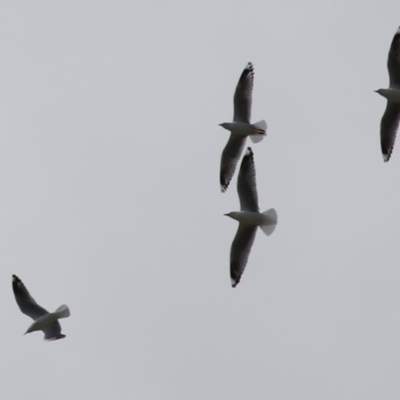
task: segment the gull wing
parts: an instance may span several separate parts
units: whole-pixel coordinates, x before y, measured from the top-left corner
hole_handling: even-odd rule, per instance
[[[14,274],[12,277],[12,286],[16,301],[22,313],[26,314],[34,320],[36,320],[42,316],[48,314],[48,311],[43,308],[39,305],[36,302],[30,294],[21,280]]]
[[[400,119],[400,103],[397,103],[388,101],[386,109],[381,121],[381,129],[380,133],[381,139],[381,147],[384,161],[386,162],[389,161],[394,146]]]
[[[389,74],[390,82],[390,87],[396,87],[400,88],[400,26],[394,36],[391,45],[388,56],[388,61],[387,65]]]
[[[257,190],[256,183],[256,177],[253,152],[249,146],[242,160],[242,161],[238,178],[237,185],[237,189],[240,201],[241,211],[250,211],[257,212],[259,211]]]
[[[221,160],[220,175],[220,179],[221,191],[225,192],[228,187],[231,180],[233,176],[238,162],[244,147],[246,141],[246,137],[245,137],[231,133],[230,137],[222,153]]]
[[[234,96],[234,114],[233,121],[240,122],[250,123],[251,115],[252,96],[254,77],[254,72],[252,63],[249,62],[243,71],[237,85]]]
[[[255,237],[257,229],[257,226],[250,226],[242,224],[239,224],[238,230],[234,239],[231,247],[230,262],[230,271],[232,287],[235,287],[240,281],[242,275],[246,266],[251,249],[254,242]]]

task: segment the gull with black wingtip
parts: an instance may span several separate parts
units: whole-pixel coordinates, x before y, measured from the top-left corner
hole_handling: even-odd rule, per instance
[[[394,146],[400,119],[400,26],[393,37],[393,38],[389,52],[387,64],[389,75],[389,88],[375,91],[387,99],[387,106],[381,121],[380,133],[381,141],[381,148],[384,162],[388,162],[391,156]]]
[[[34,321],[24,334],[36,331],[42,330],[45,335],[44,340],[49,341],[65,338],[67,336],[61,333],[61,326],[58,319],[70,317],[70,311],[67,305],[62,305],[54,312],[49,312],[36,303],[36,302],[30,294],[21,280],[16,275],[12,275],[12,286],[16,301],[22,313],[26,314],[34,320]]]
[[[233,122],[226,122],[219,125],[231,132],[229,139],[224,149],[221,157],[220,178],[221,191],[225,192],[232,178],[246,142],[247,136],[250,136],[251,140],[256,143],[262,140],[266,134],[267,123],[263,120],[253,124],[250,123],[251,116],[252,96],[254,77],[253,63],[249,62],[242,73],[236,88],[234,96],[234,113]]]
[[[258,227],[268,236],[274,232],[278,220],[276,211],[272,208],[262,213],[259,212],[255,170],[253,153],[249,146],[244,156],[241,165],[238,178],[237,187],[240,203],[240,207],[241,211],[231,212],[225,215],[231,217],[239,222],[239,226],[231,247],[230,260],[230,271],[232,287],[235,287],[239,282],[246,266]]]

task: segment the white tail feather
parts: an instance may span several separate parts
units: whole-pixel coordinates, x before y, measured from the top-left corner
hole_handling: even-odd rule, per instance
[[[70,311],[67,305],[64,304],[57,308],[57,310],[52,314],[55,314],[57,318],[57,319],[66,318],[70,316]]]
[[[253,124],[252,125],[255,131],[255,133],[263,134],[264,135],[266,134],[267,126],[266,122],[264,119]]]
[[[266,218],[265,219],[265,224],[260,226],[262,230],[267,236],[271,235],[274,231],[276,227],[278,221],[278,217],[276,212],[275,209],[271,208],[272,209],[267,210],[262,213]]]

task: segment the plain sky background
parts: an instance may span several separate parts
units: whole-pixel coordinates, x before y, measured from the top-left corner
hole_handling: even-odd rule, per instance
[[[1,311],[0,353],[1,399],[97,399],[186,400],[399,399],[400,390],[400,138],[387,165],[382,162],[378,127],[387,101],[372,90],[388,87],[387,56],[392,37],[400,24],[399,1],[134,1],[50,1],[4,1],[0,3],[0,291]],[[268,137],[254,147],[260,210],[275,207],[280,219],[276,230],[269,238],[258,232],[243,279],[235,290],[230,287],[229,250],[238,224],[222,214],[239,209],[235,175],[226,194],[219,193],[219,160],[229,134],[217,124],[233,119],[233,92],[244,66],[253,61],[255,72],[252,121],[267,119]],[[67,339],[46,343],[41,332],[22,336],[32,321],[18,310],[11,288],[11,274],[18,274],[39,304],[52,311],[64,302],[70,306],[72,316],[61,323]]]

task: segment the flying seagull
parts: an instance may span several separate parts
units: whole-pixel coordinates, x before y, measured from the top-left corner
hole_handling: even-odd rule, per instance
[[[394,146],[400,118],[400,26],[395,34],[390,47],[387,64],[389,75],[389,89],[380,89],[375,91],[387,99],[387,106],[381,121],[380,133],[381,139],[381,146],[384,162],[388,162],[390,158]]]
[[[32,297],[21,280],[16,275],[12,275],[12,286],[16,301],[22,313],[26,314],[34,320],[32,324],[24,334],[41,330],[45,333],[44,340],[49,341],[65,338],[67,336],[61,333],[61,326],[57,319],[70,317],[70,311],[67,305],[62,305],[54,312],[50,313],[39,305],[36,302]]]
[[[250,61],[243,71],[236,88],[234,96],[234,113],[233,122],[226,122],[219,125],[231,132],[228,142],[225,147],[221,156],[220,183],[222,192],[225,192],[232,178],[244,147],[248,135],[255,144],[263,139],[266,134],[267,123],[263,120],[253,124],[250,123],[251,115],[252,96],[254,77],[253,65]]]
[[[267,236],[272,234],[277,224],[277,212],[272,208],[262,213],[259,212],[255,170],[253,154],[250,146],[246,152],[242,161],[238,178],[237,188],[239,196],[241,211],[235,212],[231,212],[225,215],[231,217],[239,222],[239,226],[231,247],[230,260],[230,270],[232,287],[235,287],[239,282],[246,266],[248,259],[255,237],[258,225]]]

